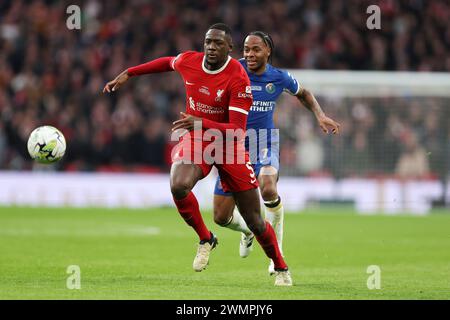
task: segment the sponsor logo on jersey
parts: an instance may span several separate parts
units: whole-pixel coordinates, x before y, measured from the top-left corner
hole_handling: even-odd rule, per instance
[[[256,91],[262,91],[262,87],[260,86],[251,86],[251,90]]]
[[[210,94],[208,87],[204,86],[203,86],[199,89],[199,93],[200,92],[209,96]]]
[[[268,83],[265,87],[267,93],[271,94],[275,92],[276,89],[274,84],[272,83]]]
[[[261,112],[269,112],[273,110],[273,107],[260,107],[254,106],[252,105],[250,109],[250,111]]]
[[[268,112],[273,110],[276,105],[276,102],[274,101],[266,101],[254,100],[250,110],[252,111],[263,112]]]
[[[225,109],[221,107],[217,107],[208,105],[200,102],[197,102],[196,105],[196,110],[203,113],[210,114],[223,114],[225,111]]]
[[[239,92],[238,95],[239,98],[253,98],[252,95],[251,86],[246,86],[245,90],[245,94],[244,92]]]
[[[192,97],[189,97],[189,105],[191,109],[195,110],[195,103]]]
[[[239,98],[252,98],[252,94],[250,93],[245,93],[239,92],[238,95]]]
[[[193,98],[189,96],[189,106],[192,110],[208,114],[223,114],[225,111],[225,109],[221,107],[216,107],[212,106],[199,102],[195,102]]]

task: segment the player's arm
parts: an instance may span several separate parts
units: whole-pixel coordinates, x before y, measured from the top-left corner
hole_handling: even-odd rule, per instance
[[[103,89],[103,93],[108,92],[114,91],[118,89],[131,77],[146,74],[174,71],[174,64],[176,57],[162,57],[137,66],[132,67],[127,69],[123,71],[113,80],[107,83]]]
[[[332,133],[336,134],[339,133],[340,124],[325,115],[319,104],[313,94],[308,90],[302,87],[300,87],[296,95],[295,95],[302,104],[305,107],[311,111],[315,116],[322,130],[326,133],[328,133],[328,128],[331,128]]]

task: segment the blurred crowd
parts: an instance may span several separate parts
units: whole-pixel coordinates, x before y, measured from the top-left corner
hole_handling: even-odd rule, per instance
[[[281,158],[284,163],[283,173],[291,175],[332,175],[339,178],[344,177],[370,176],[375,177],[394,175],[403,178],[444,178],[448,172],[450,155],[450,98],[423,97],[423,98],[402,97],[366,98],[318,98],[319,101],[330,116],[338,121],[343,129],[340,135],[327,136],[321,132],[314,117],[306,111],[299,111],[298,105],[292,102],[290,96],[280,101],[279,107],[284,111],[278,112],[277,121],[280,125],[282,140],[285,144],[281,148]]]
[[[39,125],[50,124],[60,128],[68,141],[67,155],[57,168],[61,170],[117,170],[168,171],[171,144],[168,140],[171,124],[185,107],[183,84],[175,73],[144,76],[130,81],[116,93],[107,95],[101,93],[104,84],[126,68],[162,56],[173,55],[186,50],[202,50],[203,37],[208,26],[216,22],[225,22],[233,29],[235,46],[233,57],[240,57],[243,37],[250,31],[259,29],[271,33],[276,46],[273,65],[284,68],[377,70],[450,71],[450,2],[443,0],[375,1],[357,0],[217,1],[150,1],[140,0],[118,1],[46,1],[0,1],[0,169],[32,169],[26,149],[26,141],[30,132]],[[299,111],[293,98],[285,97],[280,102],[277,121],[282,133],[282,172],[286,174],[304,174],[327,173],[337,176],[379,174],[421,175],[438,174],[444,172],[450,134],[448,100],[431,98],[335,99],[318,98],[325,111],[342,123],[342,135],[330,138],[320,133],[307,110]],[[369,31],[366,26],[366,7],[375,3],[381,7],[381,30]],[[69,30],[66,26],[66,7],[72,4],[79,5],[82,13],[80,30]]]

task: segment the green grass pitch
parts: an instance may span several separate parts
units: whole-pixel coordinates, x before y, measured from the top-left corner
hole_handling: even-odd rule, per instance
[[[299,214],[285,214],[284,252],[294,280],[294,287],[274,288],[274,278],[267,274],[268,261],[257,242],[251,255],[243,260],[238,253],[239,233],[214,225],[210,212],[203,213],[206,223],[219,237],[219,245],[212,253],[208,269],[199,273],[193,272],[192,263],[196,251],[197,235],[184,223],[174,208],[146,210],[112,209],[89,209],[0,207],[0,299],[225,299],[285,299],[450,299],[450,213],[436,212],[426,217],[400,216],[359,216],[345,208],[311,209]],[[66,286],[68,265],[78,265],[81,270],[81,289],[69,290]],[[369,290],[367,286],[367,267],[375,264],[381,269],[381,289]]]

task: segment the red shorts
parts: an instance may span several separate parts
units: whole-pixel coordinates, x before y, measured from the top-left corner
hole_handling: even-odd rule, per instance
[[[249,158],[249,154],[244,148],[241,154],[241,158],[245,161],[234,161],[234,163],[225,163],[228,161],[222,161],[219,163],[211,161],[205,161],[204,157],[203,157],[205,149],[208,145],[208,143],[202,142],[195,148],[192,143],[191,146],[190,153],[186,151],[186,141],[181,141],[172,149],[172,163],[181,161],[185,163],[192,163],[198,165],[201,169],[203,173],[203,177],[206,177],[210,172],[214,165],[218,170],[223,189],[226,192],[239,192],[248,190],[258,188],[258,182]],[[223,156],[224,160],[226,160],[226,155]]]

